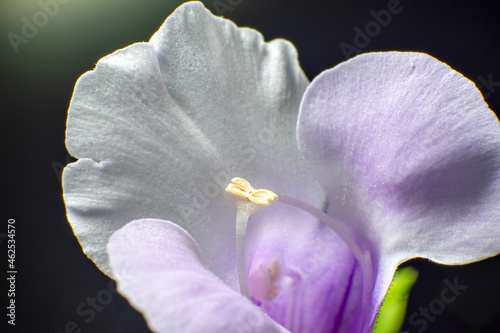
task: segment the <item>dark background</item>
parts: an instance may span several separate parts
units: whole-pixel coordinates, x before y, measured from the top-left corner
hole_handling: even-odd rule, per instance
[[[79,316],[75,310],[90,298],[109,295],[109,280],[84,255],[66,220],[60,178],[62,167],[70,161],[64,146],[66,114],[75,82],[82,73],[92,69],[101,57],[135,42],[148,40],[168,16],[183,1],[73,0],[59,6],[58,12],[31,38],[15,52],[7,36],[10,31],[20,35],[24,17],[31,21],[41,8],[37,1],[3,0],[0,4],[0,84],[2,111],[2,187],[0,237],[2,278],[1,326],[7,321],[5,314],[7,286],[5,276],[7,219],[16,219],[16,329],[6,332],[73,332],[71,321],[83,332],[148,332],[143,320],[119,295],[112,294],[112,299],[90,321],[91,315]],[[426,52],[445,62],[479,85],[482,80],[500,82],[499,22],[494,1],[446,1],[400,0],[402,9],[361,51],[407,50]],[[386,9],[389,1],[345,1],[326,0],[309,2],[289,0],[210,0],[203,3],[216,14],[216,4],[235,4],[222,14],[242,26],[252,27],[260,31],[267,40],[280,37],[292,41],[297,48],[302,66],[309,79],[345,60],[339,44],[343,42],[353,45],[356,26],[363,30],[366,24],[373,19],[369,11]],[[453,283],[454,279],[468,288],[428,324],[424,332],[500,332],[500,258],[496,257],[482,262],[460,267],[439,266],[422,259],[409,262],[420,270],[420,277],[411,296],[407,316],[439,299],[446,279]],[[500,85],[481,88],[492,110],[500,111]],[[416,333],[423,325],[411,325],[407,320],[403,330]]]

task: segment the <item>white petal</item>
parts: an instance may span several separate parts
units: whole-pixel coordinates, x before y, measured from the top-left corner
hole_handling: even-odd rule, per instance
[[[318,200],[317,191],[301,163],[295,141],[295,127],[300,99],[308,82],[298,65],[296,51],[290,43],[281,40],[265,43],[261,35],[254,30],[238,28],[229,21],[213,16],[197,1],[182,6],[170,16],[149,43],[135,44],[101,59],[94,70],[83,75],[77,83],[69,111],[66,142],[69,152],[80,160],[64,169],[63,184],[68,218],[87,255],[106,273],[110,272],[104,248],[112,232],[134,219],[149,217],[175,221],[193,235],[204,254],[209,268],[231,285],[237,286],[235,258],[234,206],[232,196],[222,191],[233,176],[244,177],[260,188],[276,188],[313,203]]]

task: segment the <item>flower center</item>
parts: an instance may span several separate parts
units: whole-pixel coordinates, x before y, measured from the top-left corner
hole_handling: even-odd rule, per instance
[[[261,303],[274,299],[279,292],[282,279],[285,273],[285,265],[282,255],[278,254],[271,261],[259,263],[250,273],[250,293],[247,279],[245,249],[245,236],[249,216],[260,209],[267,206],[273,201],[277,201],[279,196],[268,190],[255,190],[248,181],[241,178],[233,178],[232,183],[227,186],[226,191],[234,194],[237,211],[236,222],[236,241],[240,292],[247,297]],[[283,195],[279,198],[282,203],[293,206],[309,213],[328,226],[341,237],[356,258],[363,271],[363,285],[362,296],[363,308],[369,305],[372,285],[373,265],[369,250],[360,248],[352,236],[348,227],[315,207],[305,202]]]

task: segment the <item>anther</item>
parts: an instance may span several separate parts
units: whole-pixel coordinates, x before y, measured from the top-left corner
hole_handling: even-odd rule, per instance
[[[254,203],[260,205],[269,205],[273,201],[278,200],[278,196],[273,192],[268,190],[262,189],[255,190],[248,181],[244,179],[236,177],[231,180],[233,184],[229,184],[226,188],[226,191],[240,197],[245,198]]]

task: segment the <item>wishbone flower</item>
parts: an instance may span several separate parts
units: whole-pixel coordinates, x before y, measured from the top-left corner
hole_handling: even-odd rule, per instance
[[[179,6],[149,42],[132,45],[101,59],[94,70],[83,75],[76,84],[67,120],[67,149],[78,161],[67,166],[62,177],[68,218],[85,252],[103,272],[118,280],[119,291],[144,315],[151,330],[165,332],[370,332],[375,324],[376,315],[399,263],[422,256],[443,264],[468,264],[500,253],[500,125],[473,83],[441,62],[423,53],[391,52],[363,54],[325,71],[310,84],[298,64],[295,48],[284,39],[266,43],[256,30],[236,27],[232,22],[212,15],[197,1]]]

